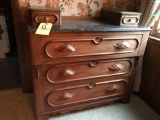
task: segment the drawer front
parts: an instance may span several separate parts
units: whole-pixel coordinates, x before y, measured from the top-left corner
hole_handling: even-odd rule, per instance
[[[75,81],[85,79],[99,77],[107,76],[122,75],[128,73],[130,74],[135,62],[135,59],[133,58],[131,59],[124,59],[108,60],[90,61],[77,63],[67,64],[54,66],[46,65],[43,66],[43,76],[44,84],[48,85],[47,84],[48,82],[53,84],[67,82]]]
[[[50,64],[79,61],[98,59],[111,59],[138,56],[140,50],[143,49],[142,43],[141,45],[142,34],[127,35],[123,33],[124,34],[117,34],[113,33],[100,33],[96,35],[93,35],[96,33],[80,33],[76,34],[68,33],[69,34],[67,37],[67,33],[60,34],[52,34],[49,36],[41,36],[33,34],[30,35],[30,41],[31,61],[32,65],[46,64]]]
[[[138,25],[139,21],[139,17],[141,16],[125,16],[123,17],[122,18],[122,23],[120,24],[127,25]]]
[[[55,40],[51,40],[46,44],[45,49],[45,53],[48,57],[52,58],[71,57],[83,56],[94,55],[102,55],[107,54],[105,55],[112,54],[123,54],[127,53],[138,52],[135,50],[138,50],[140,45],[140,40],[134,37],[119,38],[121,37],[116,38],[100,37],[94,37],[96,38],[80,39],[75,38],[77,39],[70,38],[72,39],[68,39],[62,40],[64,39],[58,40],[60,39]]]
[[[60,26],[61,24],[61,19],[60,12],[32,12],[32,25],[34,26],[38,26],[40,22],[41,23],[47,23],[45,22],[51,23],[55,26]]]
[[[94,83],[92,82],[88,84],[66,88],[54,90],[48,93],[46,100],[49,106],[53,106],[54,107],[66,105],[82,102],[103,98],[107,97],[111,97],[117,96],[124,95],[126,91],[128,83],[128,80],[122,79],[118,80],[114,80],[114,82],[110,81],[104,82],[96,82]]]

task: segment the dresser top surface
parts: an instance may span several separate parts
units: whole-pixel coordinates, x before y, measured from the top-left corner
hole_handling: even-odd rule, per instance
[[[122,26],[112,25],[107,23],[103,21],[97,20],[62,20],[62,25],[59,27],[54,27],[54,24],[51,31],[54,32],[109,32],[113,31],[118,32],[125,31],[123,32],[128,31],[148,31],[151,29],[143,26]],[[27,31],[30,32],[34,32],[36,29],[36,27],[30,26],[29,25]]]

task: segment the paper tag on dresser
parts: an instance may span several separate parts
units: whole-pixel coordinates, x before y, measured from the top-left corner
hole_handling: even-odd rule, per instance
[[[52,23],[40,23],[40,24],[37,29],[35,34],[44,35],[49,35],[50,32],[52,27]]]

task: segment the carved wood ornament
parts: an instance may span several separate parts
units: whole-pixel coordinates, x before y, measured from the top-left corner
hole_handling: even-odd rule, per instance
[[[75,73],[76,72],[71,69],[66,68],[60,71],[59,72],[59,76],[73,76]]]
[[[129,42],[123,41],[121,42],[120,42],[113,46],[118,49],[123,49],[131,47],[131,44]]]
[[[121,87],[117,84],[113,84],[109,86],[107,86],[106,90],[108,91],[112,91],[117,90]]]
[[[121,70],[126,66],[120,63],[116,63],[118,64],[110,65],[112,66],[108,67],[111,71],[112,70],[118,71]]]
[[[55,49],[56,50],[61,52],[63,51],[67,52],[65,51],[75,52],[76,50],[76,48],[70,44],[68,43],[66,43],[62,45]]]
[[[65,92],[61,95],[59,95],[55,98],[58,99],[71,99],[72,98],[74,94],[68,92]]]

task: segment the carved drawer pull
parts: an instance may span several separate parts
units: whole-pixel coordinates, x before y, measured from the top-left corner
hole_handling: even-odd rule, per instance
[[[118,49],[123,49],[128,48],[132,45],[131,44],[125,41],[121,41],[123,42],[120,42],[113,46]]]
[[[75,73],[76,72],[71,69],[65,68],[65,69],[59,72],[59,76],[73,76]]]
[[[88,64],[92,67],[93,67],[97,66],[99,62],[97,61],[93,61]]]
[[[73,94],[65,92],[63,98],[68,99],[72,98],[73,96]]]
[[[44,19],[46,22],[47,24],[49,22],[49,18],[47,17],[44,18]]]
[[[74,94],[66,92],[64,92],[64,94],[60,96],[57,96],[56,99],[71,99],[72,98]]]
[[[88,88],[92,89],[93,88],[94,88],[96,84],[94,83],[90,83],[88,86]]]
[[[76,48],[73,46],[67,43],[66,43],[62,45],[61,45],[57,48],[55,49],[58,51],[68,51],[72,52],[76,51]]]
[[[105,89],[108,91],[112,91],[116,90],[120,88],[120,86],[116,84],[113,84],[109,86]]]
[[[103,39],[99,37],[96,37],[93,41],[94,43],[98,45],[99,44],[101,43]]]
[[[129,20],[128,18],[128,22],[132,22],[132,21],[131,17]]]
[[[126,66],[119,63],[116,64],[112,65],[109,67],[107,67],[111,70],[116,70],[117,71],[122,69]]]

